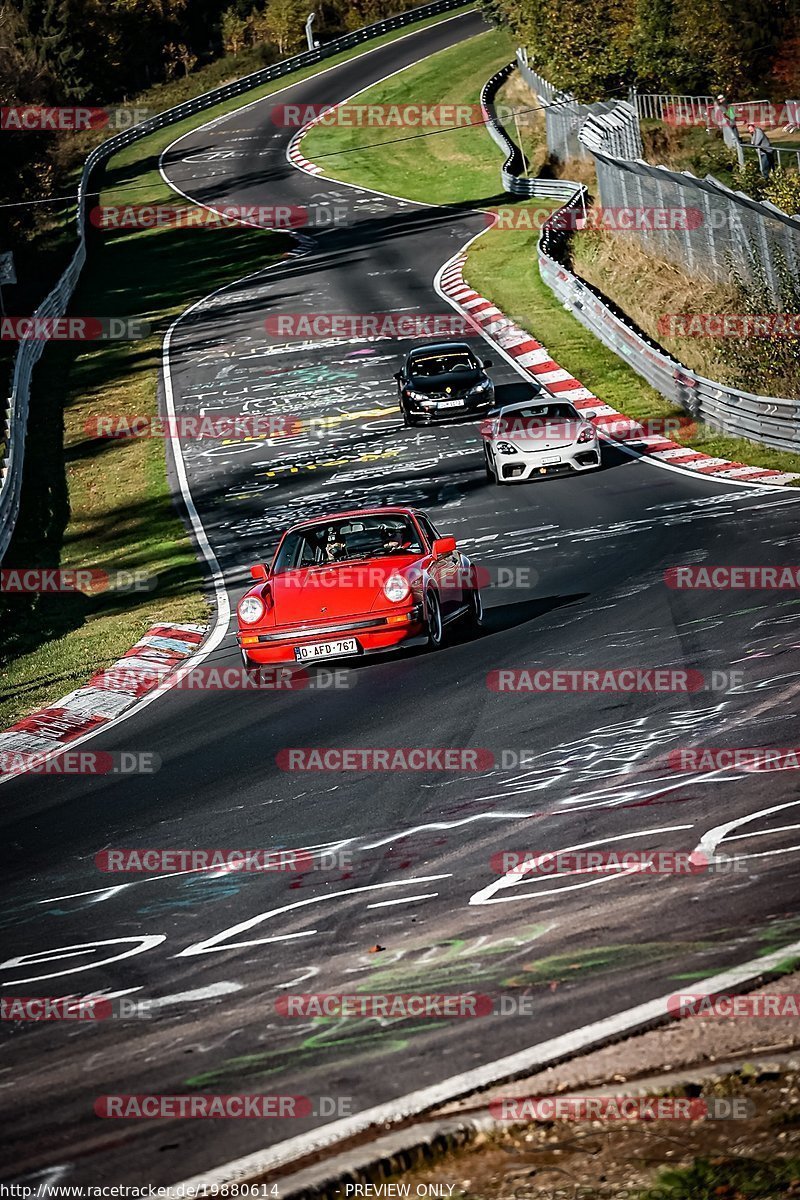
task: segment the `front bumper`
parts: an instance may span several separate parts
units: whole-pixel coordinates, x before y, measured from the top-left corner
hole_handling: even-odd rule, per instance
[[[552,475],[562,475],[594,470],[601,466],[601,453],[599,445],[590,443],[576,444],[557,449],[531,452],[522,452],[512,455],[505,455],[493,450],[491,454],[499,478],[506,482],[524,482]]]
[[[249,630],[240,627],[236,635],[239,646],[253,664],[296,663],[295,647],[354,637],[359,647],[356,657],[396,650],[409,645],[420,644],[425,640],[426,630],[422,605],[416,605],[409,609],[393,609],[325,622],[301,622],[291,625],[266,627]],[[342,661],[341,655],[319,660],[319,662]]]
[[[453,397],[446,401],[436,400],[436,407],[425,405],[420,401],[404,398],[402,402],[411,416],[417,420],[428,424],[460,418],[477,416],[487,413],[494,405],[494,391],[476,398],[458,397]],[[459,406],[440,407],[440,405],[456,399],[460,400]]]

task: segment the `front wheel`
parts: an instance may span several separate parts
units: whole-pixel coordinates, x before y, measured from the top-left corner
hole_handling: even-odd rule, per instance
[[[501,477],[501,470],[497,463],[487,455],[487,473],[489,476],[497,486],[507,486],[507,481]]]
[[[435,591],[429,591],[427,598],[428,619],[427,624],[427,649],[431,651],[439,649],[443,642],[443,625],[439,598]]]
[[[414,427],[418,425],[417,419],[412,416],[404,405],[401,407],[403,419],[403,423],[405,427]]]

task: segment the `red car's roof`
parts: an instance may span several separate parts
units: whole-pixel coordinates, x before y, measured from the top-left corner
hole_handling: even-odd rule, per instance
[[[379,506],[368,508],[363,508],[324,515],[298,523],[289,527],[286,532],[308,526],[313,526],[335,520],[348,519],[371,515],[392,514],[400,514],[412,516],[416,510],[403,506]]]

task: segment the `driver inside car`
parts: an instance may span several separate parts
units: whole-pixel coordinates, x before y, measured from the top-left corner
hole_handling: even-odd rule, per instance
[[[331,562],[340,561],[346,557],[347,549],[345,542],[341,540],[341,537],[335,528],[331,526],[327,531],[325,545],[325,554],[327,561]]]

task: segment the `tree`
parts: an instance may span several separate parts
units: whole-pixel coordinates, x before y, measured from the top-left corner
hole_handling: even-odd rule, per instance
[[[633,34],[634,67],[637,86],[643,91],[664,91],[690,94],[702,90],[704,71],[703,63],[694,58],[682,42],[678,25],[678,0],[637,0]]]
[[[251,28],[247,18],[239,15],[235,8],[231,7],[223,12],[221,20],[221,36],[223,49],[227,53],[237,53],[246,47],[249,43]]]
[[[677,25],[681,46],[689,59],[700,66],[700,91],[712,93],[719,91],[745,99],[760,98],[772,83],[770,69],[778,54],[787,19],[786,3],[794,0],[704,0],[703,6],[683,5],[677,15]]]
[[[257,41],[266,37],[276,45],[281,56],[300,43],[302,39],[305,16],[305,10],[297,0],[270,0],[266,8],[254,18],[254,32]]]
[[[20,36],[20,50],[36,67],[37,74],[49,93],[58,101],[80,101],[87,97],[90,84],[83,61],[85,51],[80,43],[80,24],[69,0],[23,0],[20,10],[23,26]]]
[[[175,43],[169,42],[164,47],[164,57],[167,75],[170,79],[177,74],[178,65],[183,67],[184,77],[188,75],[197,62],[197,57],[185,43]]]

